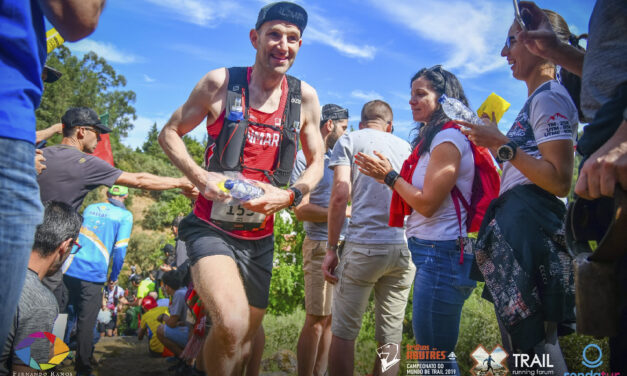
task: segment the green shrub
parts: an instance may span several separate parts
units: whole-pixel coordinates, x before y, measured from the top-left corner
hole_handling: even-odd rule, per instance
[[[296,220],[295,215],[290,211],[285,210],[275,214],[273,275],[271,280],[269,300],[268,312],[272,314],[279,315],[289,314],[295,311],[297,307],[304,307],[304,280],[302,250],[302,244],[305,234],[302,227],[302,223]]]
[[[142,228],[153,230],[161,230],[164,228],[169,228],[172,222],[176,216],[189,213],[191,210],[191,201],[186,197],[174,191],[163,191],[160,199],[145,210],[145,215],[142,224]]]

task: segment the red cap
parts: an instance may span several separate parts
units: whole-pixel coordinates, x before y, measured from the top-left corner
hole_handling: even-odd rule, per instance
[[[148,311],[158,306],[156,300],[151,296],[147,296],[142,299],[142,304],[141,302],[142,308],[146,311]]]

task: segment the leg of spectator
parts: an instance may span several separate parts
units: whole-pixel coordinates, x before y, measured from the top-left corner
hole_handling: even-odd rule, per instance
[[[32,248],[36,226],[41,223],[43,216],[43,208],[41,203],[34,165],[35,148],[33,144],[27,142],[12,139],[0,138],[0,193],[0,256],[0,273],[3,279],[3,287],[0,291],[0,322],[5,323],[10,322],[13,318],[22,289],[30,253]],[[9,325],[0,325],[0,343],[4,343],[8,334]]]
[[[260,326],[253,340],[252,347],[251,355],[248,361],[246,369],[246,376],[258,376],[261,369],[261,362],[263,354],[263,350],[265,345],[265,333],[263,327],[264,326]]]
[[[320,346],[322,337],[326,322],[327,316],[321,316],[306,314],[306,319],[299,338],[297,348],[298,370],[298,374],[302,376],[315,375],[319,374],[313,372],[319,357],[318,350]]]
[[[89,282],[66,276],[64,276],[64,280],[69,282],[67,285],[70,291],[70,295],[75,294],[78,301],[75,305],[77,320],[76,326],[77,330],[77,357],[75,367],[79,375],[90,374],[92,370],[90,360],[94,344],[94,328],[96,324],[98,312],[101,306],[102,292],[102,284]],[[77,289],[73,293],[72,289]]]
[[[250,325],[252,314],[236,262],[231,257],[220,255],[203,257],[192,266],[192,274],[195,288],[210,312],[210,316],[213,324],[203,347],[205,365],[205,369],[211,369],[214,375],[239,375],[243,372],[251,347],[251,342],[262,319],[263,313],[260,318],[255,317],[256,325],[252,331]]]
[[[314,369],[314,375],[318,376],[322,376],[326,373],[328,366],[328,359],[330,346],[332,338],[331,328],[332,316],[330,315],[326,317],[323,323],[322,332],[322,337],[321,337],[318,345],[316,362]]]
[[[354,375],[354,354],[355,340],[346,340],[333,335],[331,342],[329,356],[329,376],[335,376]]]
[[[166,324],[163,324],[158,327],[157,332],[157,336],[161,343],[177,357],[180,355],[183,349],[180,345],[173,340],[168,337],[165,332],[166,330]],[[176,330],[177,329],[169,328],[172,330]]]
[[[539,355],[544,354],[548,354],[553,367],[549,368],[540,368],[548,373],[551,372],[556,375],[563,375],[568,373],[567,366],[559,344],[557,332],[557,324],[553,322],[545,322],[546,340],[534,347],[534,353]]]

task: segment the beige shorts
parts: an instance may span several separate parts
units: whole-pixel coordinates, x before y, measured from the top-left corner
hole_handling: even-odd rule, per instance
[[[380,245],[359,244],[347,242],[339,264],[335,272],[339,279],[335,287],[335,294],[333,307],[332,332],[335,336],[347,340],[356,340],[361,327],[362,317],[367,307],[370,294],[374,287],[375,305],[375,340],[382,344],[393,343],[400,343],[402,339],[402,326],[408,297],[415,273],[415,267],[411,259],[410,252],[406,244]]]
[[[322,269],[322,265],[326,252],[326,241],[318,241],[309,239],[309,237],[305,237],[302,247],[303,255],[303,265],[305,285],[305,306],[307,314],[319,316],[327,316],[331,314],[332,299],[333,293],[333,286],[325,281]]]

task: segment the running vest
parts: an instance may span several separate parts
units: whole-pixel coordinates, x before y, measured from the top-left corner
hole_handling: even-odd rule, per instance
[[[301,87],[300,80],[288,75],[282,80],[280,104],[276,111],[269,114],[250,108],[248,85],[252,71],[250,67],[231,67],[229,71],[229,79],[225,109],[216,122],[207,126],[208,136],[208,144],[205,153],[205,168],[209,171],[219,172],[229,176],[240,174],[249,179],[266,182],[280,187],[288,184],[294,164],[298,147],[298,138],[300,127]],[[273,234],[273,216],[267,217],[261,214],[246,210],[235,203],[228,204],[210,201],[200,196],[195,205],[194,212],[197,217],[234,236],[249,239],[261,238]]]

